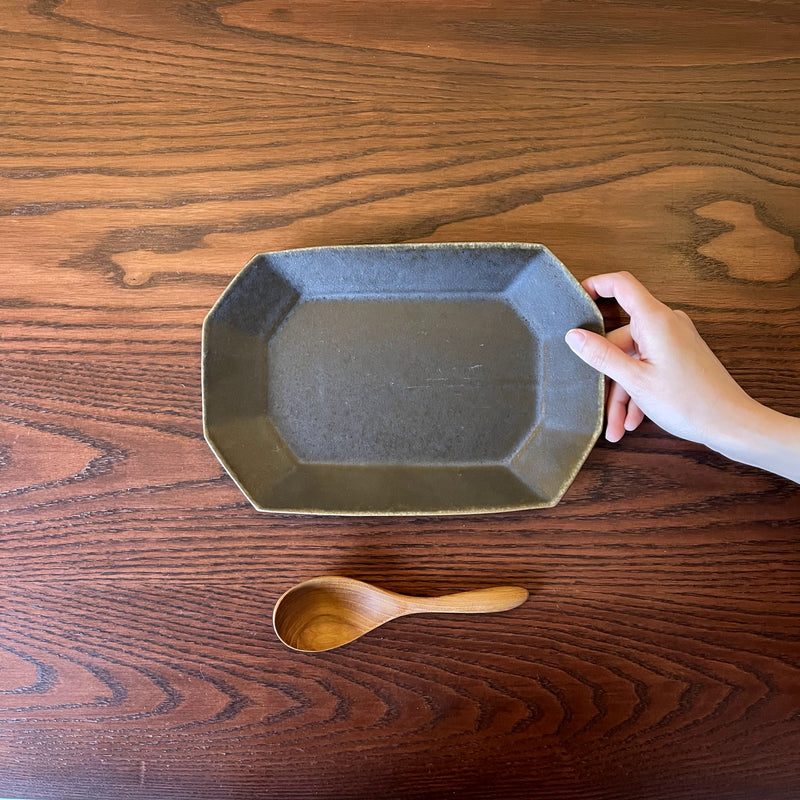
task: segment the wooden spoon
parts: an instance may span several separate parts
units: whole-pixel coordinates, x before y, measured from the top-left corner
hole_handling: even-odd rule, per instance
[[[464,592],[431,598],[411,597],[391,592],[357,580],[338,576],[322,576],[302,582],[288,591],[278,600],[273,613],[273,623],[276,633],[283,643],[292,649],[303,652],[319,652],[336,648],[351,642],[381,625],[398,617],[418,613],[486,613],[506,611],[521,605],[528,597],[528,591],[520,587],[501,586]]]

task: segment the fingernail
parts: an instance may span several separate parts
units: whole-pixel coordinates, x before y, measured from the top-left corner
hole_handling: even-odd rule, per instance
[[[565,336],[565,341],[574,353],[580,353],[586,341],[586,335],[581,329],[571,329]]]

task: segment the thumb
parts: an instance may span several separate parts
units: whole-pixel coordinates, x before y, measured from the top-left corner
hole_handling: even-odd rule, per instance
[[[629,356],[603,336],[581,329],[572,329],[565,335],[565,341],[575,354],[588,364],[624,386],[630,385],[637,370],[640,366],[639,362]]]

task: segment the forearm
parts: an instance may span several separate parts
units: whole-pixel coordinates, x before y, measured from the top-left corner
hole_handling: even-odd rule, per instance
[[[769,471],[800,483],[800,419],[782,414],[753,401],[751,405],[741,413],[735,423],[717,440],[710,443],[711,447],[729,458]]]

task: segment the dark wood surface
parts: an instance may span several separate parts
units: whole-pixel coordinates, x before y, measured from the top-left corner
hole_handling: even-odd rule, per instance
[[[628,268],[665,301],[687,311],[736,378],[760,401],[800,415],[800,5],[790,0],[678,0],[631,3],[317,0],[311,3],[36,0],[0,8],[0,796],[18,798],[595,798],[786,800],[800,796],[800,493],[797,486],[667,436],[649,422],[619,445],[598,444],[563,501],[554,510],[457,518],[315,518],[261,515],[252,510],[202,440],[199,369],[201,320],[231,278],[255,252],[334,243],[471,240],[544,242],[579,276]],[[293,583],[320,573],[348,574],[404,593],[433,594],[508,582],[529,587],[532,599],[514,612],[477,618],[434,616],[399,620],[344,649],[310,657],[287,651],[270,629],[273,603]]]

